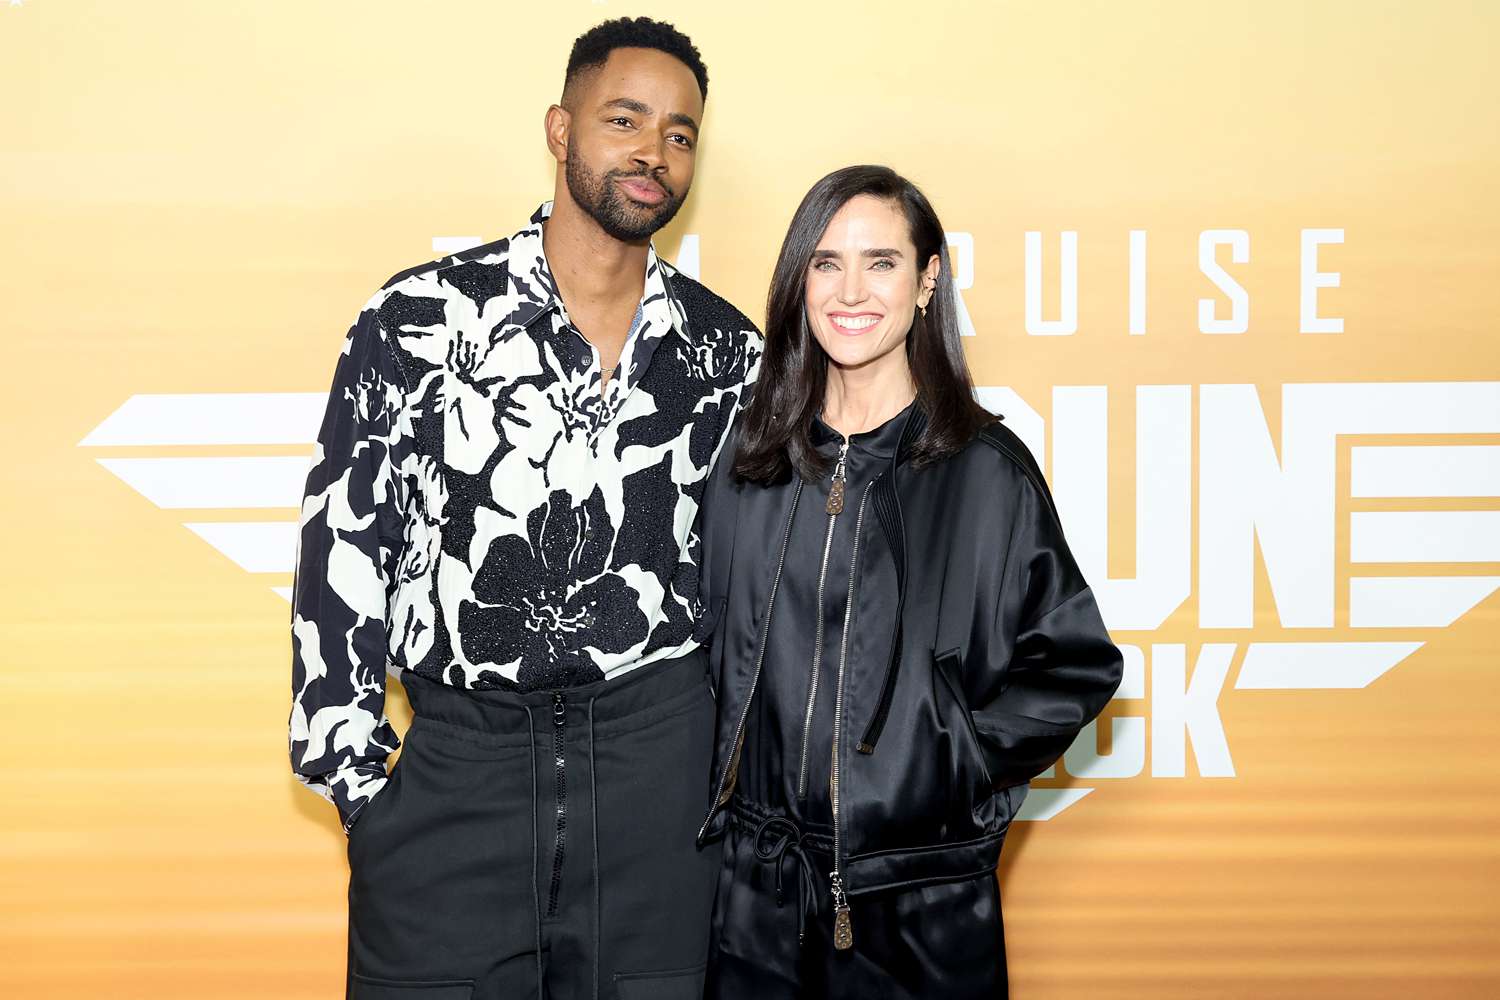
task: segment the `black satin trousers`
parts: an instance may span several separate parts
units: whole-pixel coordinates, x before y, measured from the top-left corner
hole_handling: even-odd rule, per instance
[[[951,1000],[991,1000],[1008,996],[998,883],[993,873],[963,881],[850,896],[853,948],[840,951],[833,947],[834,906],[828,880],[833,864],[830,829],[805,829],[778,812],[737,800],[726,835],[711,929],[706,1000],[904,1000],[920,998]]]

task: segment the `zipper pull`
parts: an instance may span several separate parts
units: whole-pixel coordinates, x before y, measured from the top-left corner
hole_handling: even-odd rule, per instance
[[[834,472],[829,495],[825,508],[825,512],[831,515],[841,514],[845,505],[845,464],[849,443],[847,438],[842,446]]]
[[[837,950],[847,950],[852,948],[853,942],[852,924],[849,907],[842,882],[841,874],[836,870],[831,873],[832,893],[835,905],[834,934],[834,945]]]
[[[554,692],[554,699],[553,708],[555,725],[559,727],[564,725],[566,717],[566,708],[564,698],[561,692]]]

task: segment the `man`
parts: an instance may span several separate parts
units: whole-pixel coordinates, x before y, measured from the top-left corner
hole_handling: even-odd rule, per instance
[[[658,258],[648,240],[680,208],[691,184],[708,77],[695,46],[671,26],[643,18],[607,21],[578,38],[571,53],[561,102],[545,114],[547,144],[558,163],[554,199],[513,237],[397,275],[361,311],[339,362],[304,502],[293,619],[292,763],[299,778],[336,804],[350,840],[350,995],[355,998],[699,997],[717,858],[694,845],[712,738],[713,710],[701,640],[713,624],[699,614],[693,521],[705,480],[760,355],[760,336],[741,313]],[[385,760],[399,743],[383,712],[387,662],[399,669],[415,714],[399,763],[387,777]]]

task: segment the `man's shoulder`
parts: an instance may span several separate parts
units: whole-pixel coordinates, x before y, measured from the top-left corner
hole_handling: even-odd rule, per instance
[[[513,237],[507,236],[482,245],[412,266],[391,276],[371,298],[369,305],[377,307],[389,299],[400,296],[434,298],[479,294],[491,297],[505,293],[509,271],[510,245]]]
[[[704,332],[717,331],[720,336],[729,336],[759,345],[762,339],[760,331],[744,313],[726,299],[713,292],[700,282],[663,261],[663,272],[668,282],[672,295],[678,302],[690,329]]]

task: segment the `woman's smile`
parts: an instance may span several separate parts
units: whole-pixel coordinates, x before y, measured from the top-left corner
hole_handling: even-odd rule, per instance
[[[851,313],[847,312],[829,312],[827,316],[834,328],[842,333],[850,335],[860,335],[873,327],[883,318],[883,314],[872,312]]]

